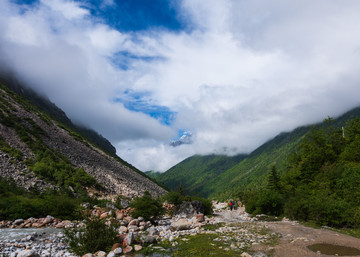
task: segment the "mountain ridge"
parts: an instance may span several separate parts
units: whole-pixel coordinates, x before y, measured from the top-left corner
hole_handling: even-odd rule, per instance
[[[196,155],[190,157],[172,167],[165,172],[159,175],[156,179],[170,188],[176,190],[181,185],[185,191],[207,197],[219,197],[222,195],[229,195],[239,187],[256,187],[265,183],[272,166],[276,166],[280,174],[285,170],[288,163],[288,159],[292,153],[296,151],[297,147],[306,134],[314,126],[323,126],[319,123],[311,125],[301,126],[289,132],[282,132],[257,148],[237,163],[225,169],[220,166],[216,166],[211,167],[212,163],[219,155],[211,155],[203,156],[197,160],[199,166],[204,167],[200,169],[189,168],[188,161],[196,158]],[[344,126],[347,121],[355,117],[360,117],[360,107],[356,107],[340,116],[335,119],[336,126]],[[214,176],[204,180],[200,186],[193,177],[205,177],[208,171]],[[218,169],[217,173],[212,170]]]
[[[101,191],[95,190],[95,194],[103,193],[109,196],[119,194],[130,198],[136,196],[142,195],[144,191],[149,191],[152,195],[157,196],[166,192],[163,188],[153,182],[145,175],[117,157],[84,138],[76,131],[54,118],[25,98],[11,90],[3,84],[5,80],[1,83],[0,94],[0,155],[1,167],[0,174],[3,178],[12,179],[20,186],[27,188],[38,187],[42,190],[46,188],[58,188],[65,187],[72,191],[76,190],[75,185],[68,176],[77,176],[78,181],[84,184],[83,187],[89,189],[86,185],[87,182],[92,181],[91,177],[95,179],[97,184],[101,185]],[[50,106],[60,114],[62,118],[71,122],[63,112],[53,104],[44,104]],[[18,85],[18,89],[25,93],[25,89]],[[51,171],[60,171],[57,173],[51,174]],[[31,176],[32,182],[28,181]]]

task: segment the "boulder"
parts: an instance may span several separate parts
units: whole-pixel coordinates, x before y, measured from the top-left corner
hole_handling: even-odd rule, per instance
[[[132,244],[133,242],[133,238],[134,240],[133,235],[133,233],[131,232],[129,232],[124,239],[123,244],[124,246],[128,246]]]
[[[134,219],[130,216],[127,216],[123,218],[123,220],[129,223]]]
[[[148,235],[144,235],[141,237],[141,241],[146,244],[152,244],[157,242],[156,238],[153,236]]]
[[[40,256],[33,250],[31,249],[28,249],[24,250],[18,253],[17,257],[36,257]]]
[[[202,202],[198,201],[193,201],[191,202],[184,202],[179,206],[175,206],[174,211],[174,215],[178,215],[183,217],[187,217],[189,218],[195,215],[202,213],[204,213],[205,209],[205,208]]]
[[[128,227],[133,226],[138,226],[139,224],[139,220],[138,219],[134,219],[132,220],[128,223]]]
[[[108,212],[104,212],[106,213],[103,213],[100,215],[100,219],[105,219],[109,217],[109,213]]]
[[[120,234],[124,234],[128,232],[128,228],[125,226],[120,226],[120,229],[119,227],[118,231]]]
[[[125,209],[129,207],[129,201],[124,199],[121,199],[120,202],[121,206]]]
[[[185,219],[181,219],[177,221],[171,223],[170,227],[169,227],[172,232],[177,231],[188,230],[192,228],[192,222]]]
[[[107,253],[106,255],[106,252],[102,251],[98,251],[93,255],[96,257],[106,257]]]
[[[115,215],[116,213],[116,219],[118,220],[122,220],[124,218],[124,214],[122,212],[118,211],[116,211]]]
[[[197,222],[204,222],[205,220],[204,214],[200,213],[201,214],[196,215],[196,218]]]
[[[129,246],[127,246],[123,249],[123,253],[125,254],[131,252],[132,252],[133,248],[134,247],[132,247],[128,245]]]
[[[19,225],[24,222],[24,219],[17,219],[13,222],[14,223],[12,224]]]
[[[117,243],[113,244],[113,245],[111,249],[111,251],[113,251],[118,248],[121,248],[122,245],[118,243]]]
[[[111,251],[116,255],[114,256],[119,256],[123,251],[121,247],[117,247],[119,248],[115,248],[114,250]]]
[[[134,245],[134,250],[136,251],[140,251],[142,248],[142,246],[140,245]]]
[[[93,257],[95,256],[91,253],[87,253],[87,254],[81,256],[84,257]]]
[[[44,225],[41,223],[40,223],[34,222],[36,223],[32,223],[32,227],[35,228],[40,228]]]
[[[44,225],[47,224],[52,223],[54,221],[54,217],[53,217],[49,215],[44,219],[43,223]]]

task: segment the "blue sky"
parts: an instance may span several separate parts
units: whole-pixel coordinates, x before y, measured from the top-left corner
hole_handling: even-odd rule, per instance
[[[160,0],[114,0],[105,5],[103,0],[94,0],[92,1],[87,1],[85,6],[90,7],[91,15],[100,17],[110,26],[120,31],[134,31],[154,29],[164,29],[174,31],[184,30],[187,26],[179,18],[178,20],[176,1]]]
[[[328,116],[336,116],[360,104],[360,74],[360,35],[358,31],[360,4],[358,0],[339,1],[335,0],[303,1],[271,0],[267,1],[209,0],[0,0],[0,69],[12,72],[35,89],[46,95],[74,121],[93,128],[113,143],[119,156],[140,169],[164,171],[184,159],[194,154],[222,153],[227,154],[248,153],[279,133],[291,130],[299,126],[320,121]],[[186,144],[170,144],[184,135],[190,135],[183,140]]]

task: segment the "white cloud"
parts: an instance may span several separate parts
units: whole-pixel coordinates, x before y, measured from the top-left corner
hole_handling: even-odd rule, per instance
[[[330,115],[338,115],[359,104],[360,35],[358,31],[360,2],[354,0],[346,1],[284,1],[280,0],[262,1],[217,1],[183,0],[178,10],[183,20],[191,23],[191,32],[174,32],[158,30],[125,33],[117,31],[95,19],[77,2],[61,0],[43,0],[35,6],[22,10],[7,0],[0,2],[0,59],[13,69],[36,88],[44,92],[72,118],[97,130],[112,141],[117,148],[119,155],[142,170],[165,170],[179,161],[195,153],[205,154],[230,149],[231,153],[250,151],[280,132],[292,129],[300,125],[316,122]],[[135,91],[147,92],[150,103],[168,107],[177,114],[175,122],[169,127],[144,114],[129,111],[113,100],[129,88]],[[193,144],[176,147],[168,146],[179,128],[193,133]],[[151,61],[138,58],[114,57],[120,50],[134,56],[156,57]],[[122,70],[113,64],[114,58],[124,58],[128,69]],[[113,5],[114,1],[107,1],[105,5]]]
[[[89,11],[83,8],[81,8],[77,2],[69,0],[41,0],[41,2],[45,5],[50,7],[53,11],[61,13],[65,18],[70,20],[75,19],[80,19],[89,14]]]

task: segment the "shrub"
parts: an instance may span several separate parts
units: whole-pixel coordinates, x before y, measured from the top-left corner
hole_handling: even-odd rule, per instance
[[[171,191],[169,192],[163,196],[163,200],[169,203],[169,204],[180,205],[184,200],[184,196],[180,193],[175,191]]]
[[[145,220],[148,220],[152,221],[155,219],[159,216],[163,214],[164,214],[165,210],[162,206],[162,202],[158,199],[153,199],[148,191],[145,191],[143,196],[135,198],[130,204],[131,208],[132,207],[136,209],[132,212],[132,216],[135,218],[142,216]]]
[[[67,242],[72,252],[80,256],[87,253],[93,253],[100,250],[109,252],[113,244],[119,241],[117,237],[117,231],[114,225],[106,226],[105,221],[96,217],[86,219],[84,227],[71,229],[66,229],[64,232],[67,238]]]

